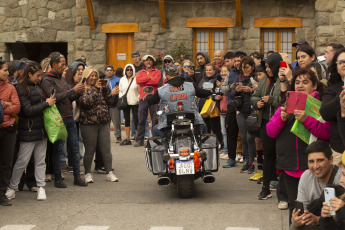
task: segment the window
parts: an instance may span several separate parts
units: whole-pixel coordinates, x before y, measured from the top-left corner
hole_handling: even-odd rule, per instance
[[[196,53],[199,52],[207,52],[210,57],[210,60],[213,60],[214,56],[214,51],[217,50],[222,50],[223,52],[227,52],[227,30],[225,29],[194,29],[193,46],[193,60],[196,60]]]
[[[261,29],[261,52],[265,53],[270,50],[278,52],[283,52],[288,53],[291,62],[296,59],[295,58],[295,48],[292,47],[292,43],[296,40],[295,39],[294,29]]]

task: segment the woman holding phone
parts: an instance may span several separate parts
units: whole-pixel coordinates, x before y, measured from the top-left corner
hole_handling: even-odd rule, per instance
[[[37,200],[46,200],[46,195],[44,187],[46,185],[45,180],[46,163],[45,162],[47,143],[47,137],[44,126],[43,112],[45,109],[54,105],[56,101],[54,93],[49,98],[45,99],[42,91],[38,85],[41,79],[42,68],[37,62],[29,62],[24,70],[24,74],[18,79],[19,84],[17,87],[17,91],[20,101],[21,107],[21,111],[19,115],[19,123],[18,138],[20,145],[17,159],[13,168],[12,174],[8,190],[6,194],[9,199],[15,198],[15,191],[18,187],[21,177],[29,162],[32,154],[34,155],[35,167],[35,175],[36,183],[39,188],[37,192]]]
[[[254,158],[256,153],[255,142],[255,137],[250,134],[247,130],[246,119],[251,113],[251,105],[250,101],[252,93],[254,92],[252,83],[251,82],[251,77],[252,79],[256,76],[254,75],[255,63],[253,58],[247,56],[242,58],[242,60],[240,64],[241,74],[236,78],[234,82],[237,85],[230,91],[230,96],[233,101],[233,105],[236,110],[236,118],[240,133],[242,142],[243,151],[244,159],[243,166],[240,172],[243,173],[248,172],[246,173],[251,174],[255,172]]]
[[[112,158],[110,144],[110,128],[109,124],[110,120],[108,105],[113,104],[113,97],[107,84],[101,83],[97,70],[89,65],[84,71],[82,77],[85,81],[85,90],[78,100],[80,107],[80,116],[79,118],[81,134],[85,145],[84,166],[85,170],[85,182],[89,183],[93,183],[93,178],[91,172],[91,165],[97,145],[98,146],[105,166],[106,176],[106,181],[117,182],[118,180],[111,170],[112,170]]]
[[[274,115],[266,125],[267,135],[272,138],[276,138],[276,149],[277,155],[276,166],[278,170],[283,170],[283,174],[282,174],[288,200],[289,213],[291,222],[292,212],[295,207],[294,202],[297,198],[299,180],[304,171],[308,169],[308,160],[306,152],[307,144],[290,131],[296,120],[302,123],[309,131],[312,134],[318,138],[324,140],[328,140],[330,136],[329,135],[330,123],[328,122],[324,123],[310,116],[303,110],[295,110],[293,114],[287,114],[285,104],[287,98],[283,98],[281,102],[284,105],[278,108]],[[310,95],[319,100],[320,100],[324,90],[324,86],[319,82],[314,72],[308,68],[300,68],[295,74],[289,87],[289,91],[293,91]]]

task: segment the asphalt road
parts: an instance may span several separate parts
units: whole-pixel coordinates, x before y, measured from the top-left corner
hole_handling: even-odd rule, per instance
[[[113,166],[115,170],[115,175],[120,179],[117,183],[105,181],[105,175],[99,174],[94,174],[94,183],[86,187],[73,186],[73,174],[65,174],[65,181],[68,187],[64,189],[55,188],[53,182],[47,183],[46,187],[47,201],[36,201],[36,193],[28,191],[17,192],[12,207],[0,207],[0,230],[39,230],[70,230],[74,229],[83,230],[127,229],[154,230],[224,229],[231,230],[288,230],[288,210],[282,211],[277,208],[277,201],[275,193],[272,199],[261,201],[256,198],[262,186],[248,180],[251,175],[239,173],[240,165],[234,168],[226,169],[220,168],[219,172],[214,173],[216,180],[214,184],[204,184],[200,179],[195,182],[195,196],[190,199],[178,199],[175,185],[164,187],[157,186],[157,177],[152,175],[146,168],[143,147],[137,148],[130,146],[118,146],[112,136],[112,144]]]

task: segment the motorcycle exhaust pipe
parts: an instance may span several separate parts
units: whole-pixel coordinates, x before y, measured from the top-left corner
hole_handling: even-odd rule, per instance
[[[161,186],[168,186],[170,183],[170,178],[168,177],[159,177],[158,180],[158,184]]]
[[[215,177],[211,174],[206,174],[208,175],[204,175],[202,179],[205,184],[211,184],[215,182]]]

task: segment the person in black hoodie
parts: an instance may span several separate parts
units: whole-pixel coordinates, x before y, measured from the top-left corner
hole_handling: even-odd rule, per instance
[[[337,115],[341,111],[339,95],[343,91],[342,87],[344,83],[345,71],[345,49],[342,49],[336,53],[333,58],[331,64],[329,68],[330,74],[330,78],[328,82],[328,87],[322,98],[322,104],[320,109],[320,113],[323,119],[331,122],[330,136],[331,136],[329,143],[331,148],[333,152],[334,164],[339,164],[341,161],[342,154],[345,150],[345,146],[339,132],[338,126]]]
[[[199,83],[204,76],[205,72],[205,65],[209,63],[210,63],[210,59],[207,53],[205,52],[198,52],[196,56],[196,60],[198,64],[198,68],[195,70],[194,77],[196,85],[199,85]]]
[[[264,59],[261,64],[265,70],[266,69],[267,76],[261,79],[258,86],[255,90],[251,97],[251,103],[255,109],[259,111],[258,114],[258,124],[260,128],[260,136],[262,140],[262,144],[264,156],[263,175],[263,185],[262,190],[258,197],[261,200],[265,200],[272,197],[270,190],[270,182],[275,171],[276,151],[275,149],[276,141],[275,139],[268,136],[266,130],[266,126],[270,119],[273,115],[279,104],[281,99],[281,84],[278,76],[280,65],[280,61],[284,61],[279,53],[275,52]]]
[[[31,156],[33,153],[35,160],[35,175],[37,186],[40,187],[37,194],[37,200],[46,200],[45,191],[43,187],[45,186],[45,173],[46,167],[45,160],[45,156],[47,144],[47,138],[44,126],[43,111],[47,108],[56,103],[55,95],[52,95],[45,100],[42,90],[38,86],[39,81],[40,83],[42,70],[39,64],[35,62],[29,62],[25,68],[24,73],[18,80],[19,84],[17,90],[21,106],[21,111],[19,115],[19,123],[18,138],[20,142],[20,146],[17,159],[15,164],[13,170],[8,191],[5,193],[9,200],[15,197],[15,189],[17,189],[22,175],[29,162]]]
[[[247,128],[246,122],[246,118],[251,114],[251,106],[250,99],[252,94],[254,90],[251,81],[252,78],[254,81],[254,70],[255,64],[253,58],[248,56],[243,58],[240,65],[242,74],[235,79],[235,85],[237,86],[232,88],[230,95],[231,99],[233,99],[233,105],[236,110],[236,118],[237,122],[240,132],[242,142],[244,158],[243,167],[240,171],[242,173],[246,172],[249,174],[253,173],[255,169],[254,161],[255,151],[256,153],[255,144],[255,137],[248,133]]]

